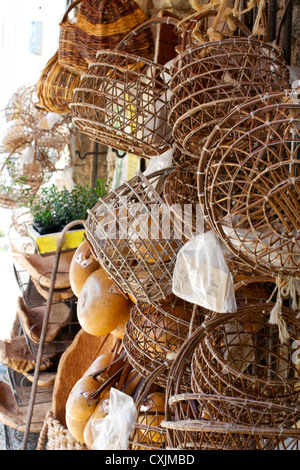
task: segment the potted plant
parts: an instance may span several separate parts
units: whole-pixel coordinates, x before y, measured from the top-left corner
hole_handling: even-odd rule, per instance
[[[91,208],[95,205],[99,198],[104,196],[107,192],[109,186],[102,179],[98,179],[93,187],[89,184],[83,185],[78,184],[69,190],[66,188],[60,190],[54,185],[47,187],[43,187],[39,192],[34,194],[24,191],[22,205],[28,208],[33,218],[33,228],[40,234],[52,233],[61,231],[67,224],[75,220],[80,219],[85,220],[87,217],[87,210]]]

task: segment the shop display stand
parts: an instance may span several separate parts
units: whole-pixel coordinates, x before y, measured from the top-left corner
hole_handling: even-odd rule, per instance
[[[33,380],[29,399],[26,423],[23,440],[23,445],[22,450],[26,450],[30,429],[34,406],[36,398],[40,368],[42,360],[42,356],[44,351],[46,332],[49,320],[50,309],[51,307],[55,280],[63,242],[66,233],[76,225],[84,223],[84,220],[75,220],[66,225],[62,231],[57,244],[57,248],[55,254],[51,279],[48,296],[46,302],[43,321],[39,344],[36,357],[36,361]]]

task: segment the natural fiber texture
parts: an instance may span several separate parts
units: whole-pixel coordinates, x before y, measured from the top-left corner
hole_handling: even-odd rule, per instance
[[[136,2],[132,0],[83,0],[81,3],[74,28],[75,41],[79,51],[86,60],[90,63],[96,62],[97,51],[108,49],[113,50],[118,44],[128,33],[147,20],[146,15]],[[133,36],[126,46],[126,52],[139,55],[143,57],[152,57],[154,48],[151,31],[147,30],[136,37]]]
[[[280,91],[289,87],[289,72],[283,60],[282,51],[275,46],[261,42],[251,37],[235,37],[207,43],[196,43],[191,39],[192,25],[186,31],[182,41],[181,51],[173,62],[170,72],[171,76],[170,85],[171,92],[169,122],[173,130],[173,136],[178,147],[184,152],[194,156],[199,157],[206,138],[216,125],[237,105],[250,98],[269,91]]]
[[[80,84],[80,75],[71,72],[63,68],[58,61],[58,52],[56,52],[49,60],[46,64],[37,83],[37,95],[39,100],[39,104],[42,109],[50,112],[54,112],[59,114],[70,113],[69,105],[72,100],[73,90]]]
[[[88,67],[88,63],[78,50],[75,39],[75,30],[74,32],[76,18],[69,20],[69,15],[82,0],[75,0],[70,4],[65,13],[59,26],[59,40],[58,57],[58,61],[62,67],[68,70],[73,73],[81,74],[87,71]]]
[[[44,425],[40,433],[38,442],[37,446],[37,450],[88,450],[86,446],[75,439],[73,437],[70,433],[54,416],[51,410],[47,414],[45,420]]]
[[[291,94],[282,92],[266,94],[236,108],[208,138],[199,161],[198,176],[199,201],[202,206],[206,220],[239,260],[259,272],[283,277],[290,276],[299,277],[299,255],[300,251],[299,238],[299,162],[298,158],[300,106]]]
[[[158,409],[154,402],[151,399],[151,394],[158,392],[164,397],[164,389],[156,385],[160,382],[159,377],[162,376],[167,376],[169,367],[165,364],[163,364],[157,368],[144,380],[136,398],[135,399],[135,404],[138,414],[138,419],[134,426],[134,430],[130,436],[128,450],[145,450],[166,449],[167,444],[166,437],[166,431],[161,427],[160,423],[164,415],[164,409]]]
[[[173,273],[177,254],[182,245],[182,240],[178,237],[170,214],[161,196],[163,182],[169,170],[161,170],[146,177],[140,172],[133,178],[123,184],[103,198],[88,212],[88,216],[85,226],[87,239],[96,258],[123,293],[131,295],[134,299],[146,302],[164,299],[171,293]]]
[[[126,325],[126,332],[123,338],[123,343],[129,360],[135,369],[139,371],[142,376],[146,377],[162,364],[174,359],[181,346],[191,333],[193,331],[200,326],[205,316],[212,313],[200,307],[185,301],[171,294],[164,302],[150,304],[138,302],[131,311],[130,318]],[[157,379],[160,385],[165,386],[167,377],[162,373]]]
[[[91,64],[87,74],[83,75],[80,85],[74,91],[73,101],[70,106],[72,111],[74,125],[91,138],[96,141],[125,152],[129,152],[141,157],[148,158],[159,155],[172,148],[172,139],[171,130],[167,123],[169,108],[169,79],[168,70],[165,66],[136,54],[125,52],[125,47],[130,37],[137,37],[140,32],[150,30],[153,25],[162,23],[177,25],[178,21],[169,17],[153,18],[137,28],[131,33],[117,46],[116,50],[100,50],[97,55],[97,63]]]

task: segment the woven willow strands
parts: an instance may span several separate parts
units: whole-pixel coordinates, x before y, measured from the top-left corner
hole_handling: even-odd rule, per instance
[[[58,59],[59,64],[64,68],[69,71],[76,74],[81,74],[86,72],[88,68],[88,63],[78,50],[75,39],[75,23],[67,19],[70,13],[82,0],[76,0],[70,4],[65,13],[59,26],[59,36]]]
[[[122,151],[132,153],[140,157],[149,158],[159,155],[172,149],[172,139],[171,130],[167,123],[169,108],[169,77],[168,70],[165,66],[136,54],[124,52],[125,46],[132,37],[138,37],[142,31],[150,30],[156,24],[170,24],[176,26],[179,20],[169,17],[152,18],[128,34],[118,45],[115,50],[102,50],[98,52],[96,62],[90,65],[87,74],[83,75],[80,85],[74,91],[73,101],[70,106],[72,111],[74,125],[95,141],[99,142]]]
[[[37,94],[40,106],[43,110],[60,114],[71,113],[69,106],[72,100],[73,90],[80,84],[80,75],[71,72],[63,68],[58,61],[58,51],[49,59],[49,60],[46,64],[37,83]]]
[[[200,307],[185,301],[171,294],[164,302],[150,304],[138,302],[131,311],[130,318],[126,325],[126,332],[123,338],[124,348],[127,354],[128,359],[135,369],[139,371],[142,376],[147,377],[160,365],[173,359],[188,336],[201,324],[204,319],[210,312]],[[158,379],[158,384],[165,387],[167,377],[162,373]]]
[[[248,33],[248,37],[234,37],[212,42],[195,44],[195,40],[191,38],[193,30],[197,22],[193,21],[187,27],[183,36],[181,50],[171,67],[170,73],[171,77],[170,84],[171,92],[169,122],[172,128],[173,136],[177,146],[184,152],[192,156],[199,157],[206,138],[217,124],[232,110],[235,105],[242,103],[246,100],[268,91],[281,91],[289,86],[289,71],[283,60],[282,51],[277,47],[257,40]],[[216,12],[209,12],[205,15],[200,16],[200,22],[212,15],[216,15]],[[238,20],[233,19],[240,27],[241,35],[245,29]]]
[[[297,100],[293,99],[293,93],[283,92],[266,94],[235,108],[210,135],[206,143],[199,161],[198,174],[198,184],[199,200],[202,205],[202,209],[207,221],[238,259],[258,272],[280,276],[299,276],[299,163],[298,156],[300,140],[299,131],[300,108]]]
[[[108,49],[113,50],[128,33],[136,28],[147,20],[146,15],[136,2],[132,0],[83,0],[78,11],[77,20],[74,27],[75,43],[83,57],[90,63],[95,62],[98,51]],[[152,57],[154,48],[153,37],[148,29],[137,37],[132,36],[126,47],[126,52],[139,55],[145,57]]]
[[[132,180],[127,181],[104,197],[99,199],[98,203],[88,212],[88,217],[85,226],[87,239],[97,259],[117,285],[121,291],[137,300],[147,302],[162,300],[171,294],[173,274],[177,254],[182,245],[181,235],[177,233],[172,221],[172,217],[160,195],[162,191],[162,184],[169,170],[160,170],[146,177],[140,171]]]

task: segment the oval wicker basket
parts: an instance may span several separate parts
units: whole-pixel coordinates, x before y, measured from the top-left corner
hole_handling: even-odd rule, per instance
[[[134,30],[118,44],[115,50],[102,50],[98,52],[96,62],[90,65],[88,73],[82,76],[81,84],[74,90],[73,100],[71,107],[74,125],[94,140],[124,152],[129,152],[144,158],[150,158],[161,154],[172,148],[172,139],[171,130],[168,124],[169,99],[168,70],[165,66],[133,53],[124,52],[124,47],[132,36],[138,36],[140,32],[151,29],[153,25],[165,23],[176,26],[179,20],[169,17],[152,18]]]
[[[147,16],[134,0],[104,0],[100,2],[93,0],[82,0],[77,16],[77,20],[74,27],[75,42],[78,49],[84,58],[90,63],[96,62],[97,51],[107,49],[113,50],[126,35],[131,31],[147,20]],[[126,46],[126,52],[143,56],[144,57],[152,57],[154,49],[153,37],[149,29],[136,37],[131,37]]]
[[[205,217],[209,224],[217,233],[231,251],[240,261],[261,273],[284,277],[289,276],[299,276],[300,269],[299,260],[300,249],[299,232],[299,162],[297,154],[300,143],[299,125],[300,117],[300,106],[293,98],[293,93],[283,92],[263,95],[236,108],[210,135],[202,152],[197,174],[199,199]]]
[[[139,172],[132,180],[127,181],[104,197],[99,199],[98,203],[88,212],[88,217],[85,226],[87,239],[95,256],[122,292],[139,301],[148,302],[164,299],[171,293],[173,273],[177,254],[182,245],[182,241],[177,233],[170,214],[161,196],[163,182],[169,170],[161,170],[146,176]]]
[[[284,62],[281,50],[275,46],[259,41],[248,34],[248,37],[233,37],[212,42],[195,44],[191,37],[196,21],[187,27],[188,34],[184,33],[181,50],[171,67],[170,72],[171,77],[170,84],[171,91],[169,120],[176,145],[183,151],[193,156],[200,156],[201,150],[206,138],[217,123],[221,120],[237,105],[252,97],[268,91],[281,91],[289,86],[289,71]],[[239,21],[234,19],[241,27],[240,29],[243,33],[245,29]],[[208,12],[204,17],[210,16],[213,12]]]

